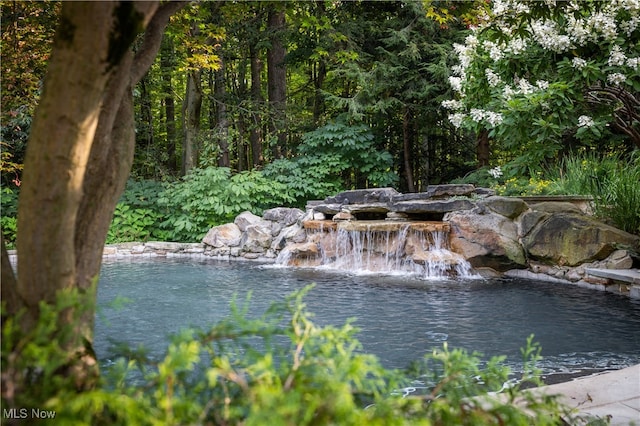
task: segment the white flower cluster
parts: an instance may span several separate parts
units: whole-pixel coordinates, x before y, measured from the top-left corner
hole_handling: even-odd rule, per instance
[[[587,65],[587,61],[581,58],[577,57],[576,57],[572,59],[572,66],[577,69],[580,70],[586,66]]]
[[[500,166],[496,166],[488,171],[488,172],[493,178],[497,179],[503,175],[503,173]]]
[[[531,23],[531,27],[533,38],[537,43],[545,49],[553,51],[557,53],[563,53],[575,47],[571,41],[570,36],[563,34],[561,34],[555,22],[546,19],[544,20],[538,20]]]
[[[590,127],[594,125],[595,124],[594,120],[590,117],[585,115],[583,115],[578,118],[578,127]]]
[[[490,87],[496,87],[502,83],[502,80],[498,74],[497,74],[492,70],[488,68],[486,69],[485,70],[485,74]]]
[[[479,123],[484,120],[490,125],[494,127],[502,123],[503,119],[502,114],[491,111],[484,110],[480,109],[471,109],[469,115],[472,120]]]
[[[618,86],[626,81],[626,77],[624,74],[620,73],[610,73],[607,77],[607,81],[611,84],[615,86]]]
[[[502,114],[491,111],[474,108],[470,110],[469,114],[466,114],[459,112],[448,115],[449,122],[456,128],[461,128],[464,121],[468,118],[477,123],[485,122],[492,127],[498,126],[503,120],[503,116]],[[445,106],[443,101],[443,106]]]
[[[561,23],[551,18],[535,19],[518,28],[514,22],[531,12],[530,5],[536,0],[493,0],[491,13],[484,23],[465,39],[465,43],[453,45],[459,61],[453,69],[454,75],[449,80],[451,86],[457,93],[460,99],[464,100],[466,87],[472,88],[478,83],[464,84],[474,81],[500,90],[503,101],[550,89],[549,81],[537,80],[534,85],[528,81],[529,75],[505,75],[503,70],[509,68],[504,66],[506,60],[525,55],[530,51],[541,48],[556,55],[567,56],[574,70],[583,70],[586,66],[601,67],[606,79],[603,83],[615,86],[631,84],[630,79],[636,80],[640,59],[634,43],[627,41],[638,37],[636,32],[640,26],[640,0],[609,0],[598,7],[592,7],[577,0],[558,2],[554,0],[545,0],[545,4],[565,7],[565,20]],[[483,109],[473,109],[465,111],[464,103],[443,102],[443,107],[451,110],[450,121],[459,127],[467,116],[476,123],[483,122],[494,126],[502,123],[503,115]],[[484,68],[484,76],[468,75],[471,65],[476,58],[488,57],[495,65]],[[502,32],[504,38],[497,40],[482,40],[482,31],[488,24]],[[583,49],[591,44],[606,46],[603,50]],[[591,125],[588,120],[580,126]],[[580,52],[587,56],[579,57]],[[525,18],[519,22],[527,22]]]
[[[621,66],[625,64],[627,58],[626,56],[618,45],[614,45],[611,50],[610,55],[608,61],[608,65],[611,66]]]
[[[459,128],[461,127],[466,115],[462,113],[457,113],[453,114],[448,115],[449,122],[450,121],[454,127]]]

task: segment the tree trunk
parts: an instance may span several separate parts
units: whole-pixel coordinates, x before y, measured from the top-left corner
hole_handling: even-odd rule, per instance
[[[271,131],[276,134],[277,142],[275,146],[272,146],[272,153],[274,158],[281,158],[285,150],[287,137],[285,112],[286,108],[286,69],[285,62],[286,50],[281,38],[282,34],[285,29],[285,11],[282,3],[270,3],[272,8],[268,14],[268,21],[267,25],[269,33],[269,38],[271,45],[267,52],[268,99],[271,112]]]
[[[142,77],[151,64],[169,17],[185,3],[167,3],[159,7],[159,2],[64,2],[60,22],[39,105],[35,115],[28,144],[19,206],[18,267],[17,294],[27,313],[22,326],[28,331],[38,319],[40,302],[53,304],[60,290],[78,289],[84,300],[83,305],[88,307],[78,321],[70,313],[60,316],[59,331],[71,324],[75,331],[72,341],[59,342],[72,356],[65,372],[75,378],[78,389],[93,385],[97,372],[97,364],[92,350],[95,291],[106,235],[117,200],[124,187],[132,163],[134,141],[132,88]],[[136,35],[149,24],[142,46],[134,60],[130,47]]]
[[[185,175],[192,169],[198,165],[198,157],[199,153],[198,140],[200,129],[200,125],[202,98],[201,70],[190,70],[187,77],[186,95],[183,105],[183,128],[184,132],[183,149],[183,161],[182,174]]]
[[[253,122],[251,123],[250,140],[252,155],[252,167],[257,167],[262,165],[264,160],[262,148],[262,133],[261,131],[262,123],[260,110],[264,102],[261,89],[261,74],[262,66],[257,49],[253,43],[250,46],[251,97],[253,105],[253,110],[252,114]]]
[[[408,192],[413,193],[415,189],[413,173],[413,169],[411,161],[412,159],[413,143],[412,120],[412,115],[410,109],[404,106],[402,130],[403,128],[403,146],[404,168]]]
[[[166,165],[169,170],[174,172],[178,170],[178,165],[176,151],[176,141],[177,137],[175,119],[175,103],[173,95],[172,74],[174,57],[173,43],[171,39],[167,37],[163,41],[160,56],[160,63],[162,79],[162,90],[164,94],[165,123],[167,150],[167,161]]]
[[[217,134],[219,150],[218,166],[223,167],[230,167],[229,145],[228,141],[229,131],[229,122],[227,116],[225,77],[225,64],[223,56],[221,52],[219,55],[220,63],[220,68],[215,71],[214,98],[217,105],[216,111],[217,111]]]
[[[477,156],[478,168],[484,167],[489,165],[490,155],[490,148],[488,130],[482,130],[477,137]]]
[[[147,75],[139,82],[140,92],[140,113],[141,123],[143,123],[142,129],[138,131],[139,140],[144,143],[145,148],[150,148],[154,143],[154,131],[151,95],[148,86],[149,84]]]

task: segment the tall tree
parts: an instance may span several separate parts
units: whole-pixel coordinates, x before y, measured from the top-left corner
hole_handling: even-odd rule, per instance
[[[286,25],[284,3],[269,3],[270,7],[267,20],[267,30],[269,33],[270,46],[267,51],[268,100],[272,116],[272,132],[276,134],[277,142],[272,148],[274,158],[281,158],[286,145],[287,136],[286,127],[286,66],[285,62],[286,54],[286,49],[283,39],[284,32]]]
[[[104,242],[116,203],[123,189],[131,167],[135,137],[133,118],[133,85],[141,79],[151,64],[160,45],[162,34],[171,14],[183,6],[181,2],[116,2],[64,2],[62,9],[42,94],[35,116],[26,154],[24,178],[20,198],[18,217],[18,275],[15,287],[5,288],[4,278],[12,274],[3,267],[3,293],[10,292],[9,299],[19,303],[7,307],[9,315],[14,315],[23,308],[22,325],[28,331],[38,319],[40,302],[54,303],[57,293],[66,289],[78,289],[89,307],[95,304],[95,279],[99,272]],[[71,325],[76,331],[72,340],[60,342],[70,355],[66,373],[74,377],[79,388],[90,386],[97,373],[97,364],[92,350],[94,313],[90,309],[78,322],[68,313],[59,317],[58,329]],[[134,40],[145,29],[143,44],[135,55],[130,48]]]
[[[164,120],[166,136],[166,144],[167,160],[166,165],[169,171],[178,171],[179,165],[177,161],[176,147],[177,137],[175,113],[174,86],[173,88],[172,70],[175,65],[175,55],[172,37],[164,36],[160,53],[160,61],[164,110]]]
[[[220,65],[219,69],[215,71],[214,94],[214,99],[216,103],[217,129],[218,146],[219,150],[218,165],[222,167],[230,167],[229,143],[228,139],[229,135],[229,121],[227,115],[227,100],[225,82],[225,67],[224,56],[220,53]]]
[[[185,174],[198,165],[200,124],[203,95],[201,78],[202,72],[201,68],[196,64],[189,67],[187,77],[186,92],[182,108],[184,137],[183,140],[183,157],[182,174]],[[197,38],[200,33],[198,22],[193,22],[189,31],[190,37]],[[190,55],[195,55],[197,51],[193,50]]]

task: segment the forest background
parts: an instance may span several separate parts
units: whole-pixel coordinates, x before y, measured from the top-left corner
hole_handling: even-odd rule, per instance
[[[530,9],[505,13],[498,10],[503,2],[308,2],[194,2],[173,16],[165,31],[158,57],[134,90],[136,141],[131,179],[115,213],[107,242],[157,240],[198,241],[211,226],[227,222],[246,209],[258,214],[265,208],[281,205],[303,207],[308,199],[321,199],[344,189],[391,186],[402,192],[420,192],[432,183],[465,182],[492,187],[506,196],[556,193],[590,195],[612,194],[608,181],[630,165],[635,175],[620,179],[638,181],[638,123],[637,9],[621,7],[625,2],[584,2],[578,9],[534,3]],[[12,247],[17,233],[17,202],[23,162],[33,114],[39,99],[61,2],[2,2],[2,227],[5,240]],[[537,22],[567,23],[572,15],[586,18],[608,13],[620,27],[613,38],[600,34],[583,45],[560,50],[536,44],[531,25]],[[627,213],[639,195],[627,188],[627,193],[601,202],[603,214],[628,231],[639,232],[640,218]],[[615,46],[622,46],[626,79],[622,84],[607,83],[606,77],[617,71],[611,61]],[[471,40],[481,39],[468,73],[474,72],[461,89],[459,73]],[[513,99],[497,96],[494,75],[520,90]],[[566,64],[577,59],[590,61],[580,74]],[[503,31],[508,21],[520,22],[517,33]],[[526,84],[535,87],[547,83],[544,93],[526,90]],[[517,49],[512,46],[528,37],[530,48]],[[603,211],[622,200],[621,212]],[[468,119],[464,126],[460,109],[465,102]],[[602,91],[588,91],[598,84]],[[500,126],[490,117],[500,117]],[[504,51],[496,60],[496,49]]]

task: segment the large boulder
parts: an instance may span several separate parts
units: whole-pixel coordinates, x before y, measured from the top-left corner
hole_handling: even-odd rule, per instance
[[[264,227],[271,227],[271,221],[266,221],[261,217],[254,214],[248,211],[245,211],[237,216],[234,220],[234,224],[237,225],[241,232],[245,232],[248,227],[254,225],[258,225]]]
[[[285,227],[295,224],[298,220],[304,216],[305,212],[299,209],[293,208],[278,207],[264,211],[262,218],[265,220],[273,221]]]
[[[242,233],[237,225],[233,223],[229,223],[211,228],[203,239],[202,242],[207,245],[217,248],[238,246],[242,237]]]
[[[508,218],[513,219],[519,216],[528,209],[527,204],[520,198],[496,196],[491,196],[479,202],[479,205],[487,208],[493,212],[499,214]]]
[[[523,244],[529,256],[534,259],[548,263],[560,265],[574,266],[584,263],[605,259],[620,246],[627,246],[635,248],[640,247],[640,238],[581,214],[566,212],[560,212],[549,215],[546,219],[539,222],[523,239]]]
[[[518,240],[517,226],[514,222],[502,215],[480,209],[449,213],[443,219],[449,223],[451,228],[450,239],[451,250],[462,255],[474,267],[489,267],[500,272],[516,268],[522,268],[526,266],[527,262],[524,251]]]
[[[242,236],[240,244],[243,251],[253,253],[265,253],[271,246],[273,238],[270,226],[266,227],[259,224],[247,226]]]

